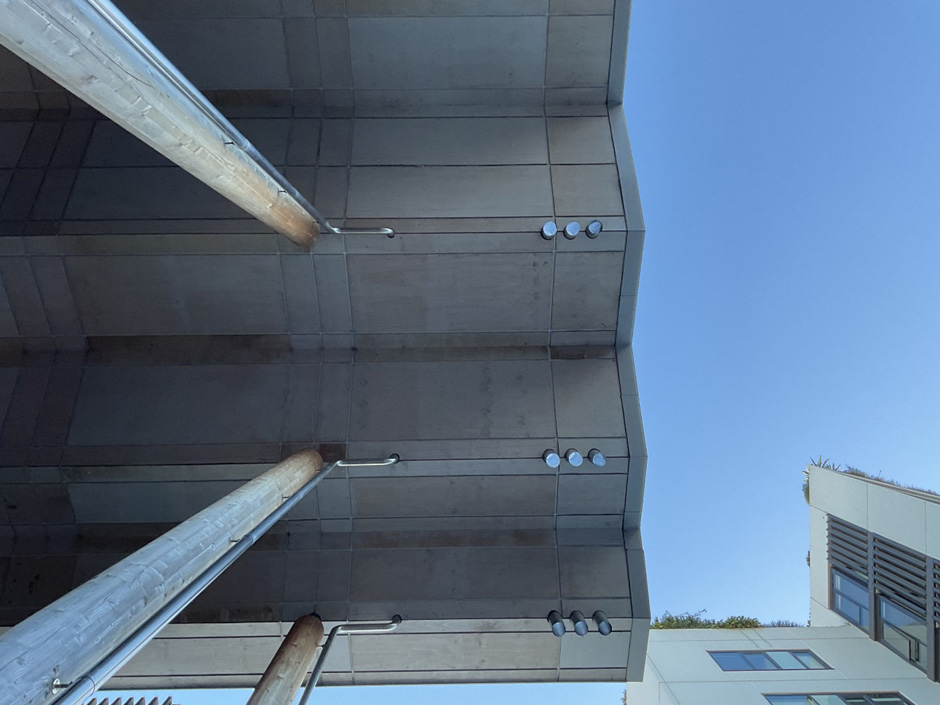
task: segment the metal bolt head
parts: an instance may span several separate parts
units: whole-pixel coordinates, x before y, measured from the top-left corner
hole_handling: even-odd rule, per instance
[[[572,622],[574,627],[575,633],[580,636],[585,636],[588,632],[588,625],[582,613],[576,610],[571,613],[569,618]]]
[[[565,237],[570,240],[574,239],[578,235],[580,231],[580,224],[576,221],[571,221],[565,226],[564,233]]]
[[[544,453],[542,457],[547,466],[554,469],[559,467],[561,460],[557,452],[548,448]]]
[[[602,452],[597,449],[591,449],[588,454],[588,458],[590,462],[594,465],[598,467],[604,467],[606,464],[606,458]]]
[[[605,613],[601,609],[594,612],[592,617],[597,625],[599,633],[603,636],[609,635],[612,631],[612,627]]]
[[[554,222],[548,221],[542,226],[541,233],[542,238],[546,240],[552,240],[557,233],[558,229]]]
[[[570,465],[574,467],[579,467],[583,462],[583,456],[575,449],[568,449],[565,454],[565,458]]]
[[[593,239],[597,238],[602,231],[603,225],[601,221],[597,220],[593,220],[586,226],[585,232],[588,238]]]
[[[566,633],[566,628],[561,614],[556,610],[552,610],[548,616],[548,620],[550,623],[552,632],[555,636],[560,637]]]

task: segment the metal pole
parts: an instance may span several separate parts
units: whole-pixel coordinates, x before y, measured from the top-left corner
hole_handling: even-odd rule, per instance
[[[315,451],[304,451],[285,460],[29,618],[0,637],[0,690],[6,703],[21,705],[45,705],[54,701],[81,702],[136,653],[276,521],[322,478],[323,461]]]
[[[295,622],[269,664],[248,701],[247,705],[291,705],[298,690],[316,653],[324,633],[323,625],[320,619],[313,615],[305,615]]]
[[[256,218],[302,245],[309,246],[318,234],[321,226],[336,231],[313,207],[147,39],[109,0],[3,0],[0,4],[0,43]]]
[[[322,673],[328,653],[337,634],[375,634],[395,631],[401,623],[402,619],[397,613],[389,623],[347,623],[333,626],[323,647],[300,699],[297,705],[306,705],[312,694],[313,690],[316,686]]]

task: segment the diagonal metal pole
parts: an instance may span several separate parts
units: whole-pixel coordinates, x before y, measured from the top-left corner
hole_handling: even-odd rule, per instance
[[[310,245],[322,229],[335,234],[356,233],[395,235],[391,229],[347,230],[333,227],[109,0],[0,0],[0,43],[197,178],[269,226],[305,247]]]
[[[291,705],[314,658],[324,633],[323,625],[320,619],[314,615],[304,615],[293,624],[252,693],[246,705]]]
[[[324,476],[322,459],[315,451],[303,451],[284,461],[197,514],[0,636],[0,699],[4,704],[45,705],[56,701],[82,703],[240,555]]]

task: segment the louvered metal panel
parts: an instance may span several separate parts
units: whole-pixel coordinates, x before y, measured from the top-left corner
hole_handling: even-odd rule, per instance
[[[926,620],[928,600],[928,568],[926,556],[874,534],[873,545],[874,587],[878,592],[889,596],[918,616]]]
[[[161,703],[157,697],[153,697],[148,701],[142,697],[136,698],[132,697],[120,698],[122,697],[112,698],[105,697],[104,699],[93,698],[86,702],[86,705],[174,705],[172,697],[167,697]]]
[[[867,583],[868,577],[868,532],[863,529],[831,515],[827,515],[828,529],[828,558],[830,565],[844,570],[857,576]]]
[[[937,623],[940,623],[940,561],[934,560],[932,563],[932,576],[933,606],[934,618]]]

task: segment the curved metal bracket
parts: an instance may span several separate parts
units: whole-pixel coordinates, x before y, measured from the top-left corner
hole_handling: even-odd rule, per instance
[[[402,616],[395,614],[389,622],[377,623],[350,623],[338,624],[331,629],[327,639],[322,648],[303,692],[297,705],[306,705],[312,693],[318,682],[331,646],[337,634],[375,634],[393,632],[398,628],[402,621]]]
[[[395,237],[395,230],[388,228],[373,228],[369,229],[347,228],[339,228],[332,226],[329,222],[324,220],[320,224],[324,229],[333,234],[338,235],[362,234],[367,235],[384,235],[390,238]]]
[[[375,459],[353,460],[344,459],[336,462],[336,466],[341,467],[382,467],[394,465],[401,461],[399,454],[393,454],[385,459]]]

